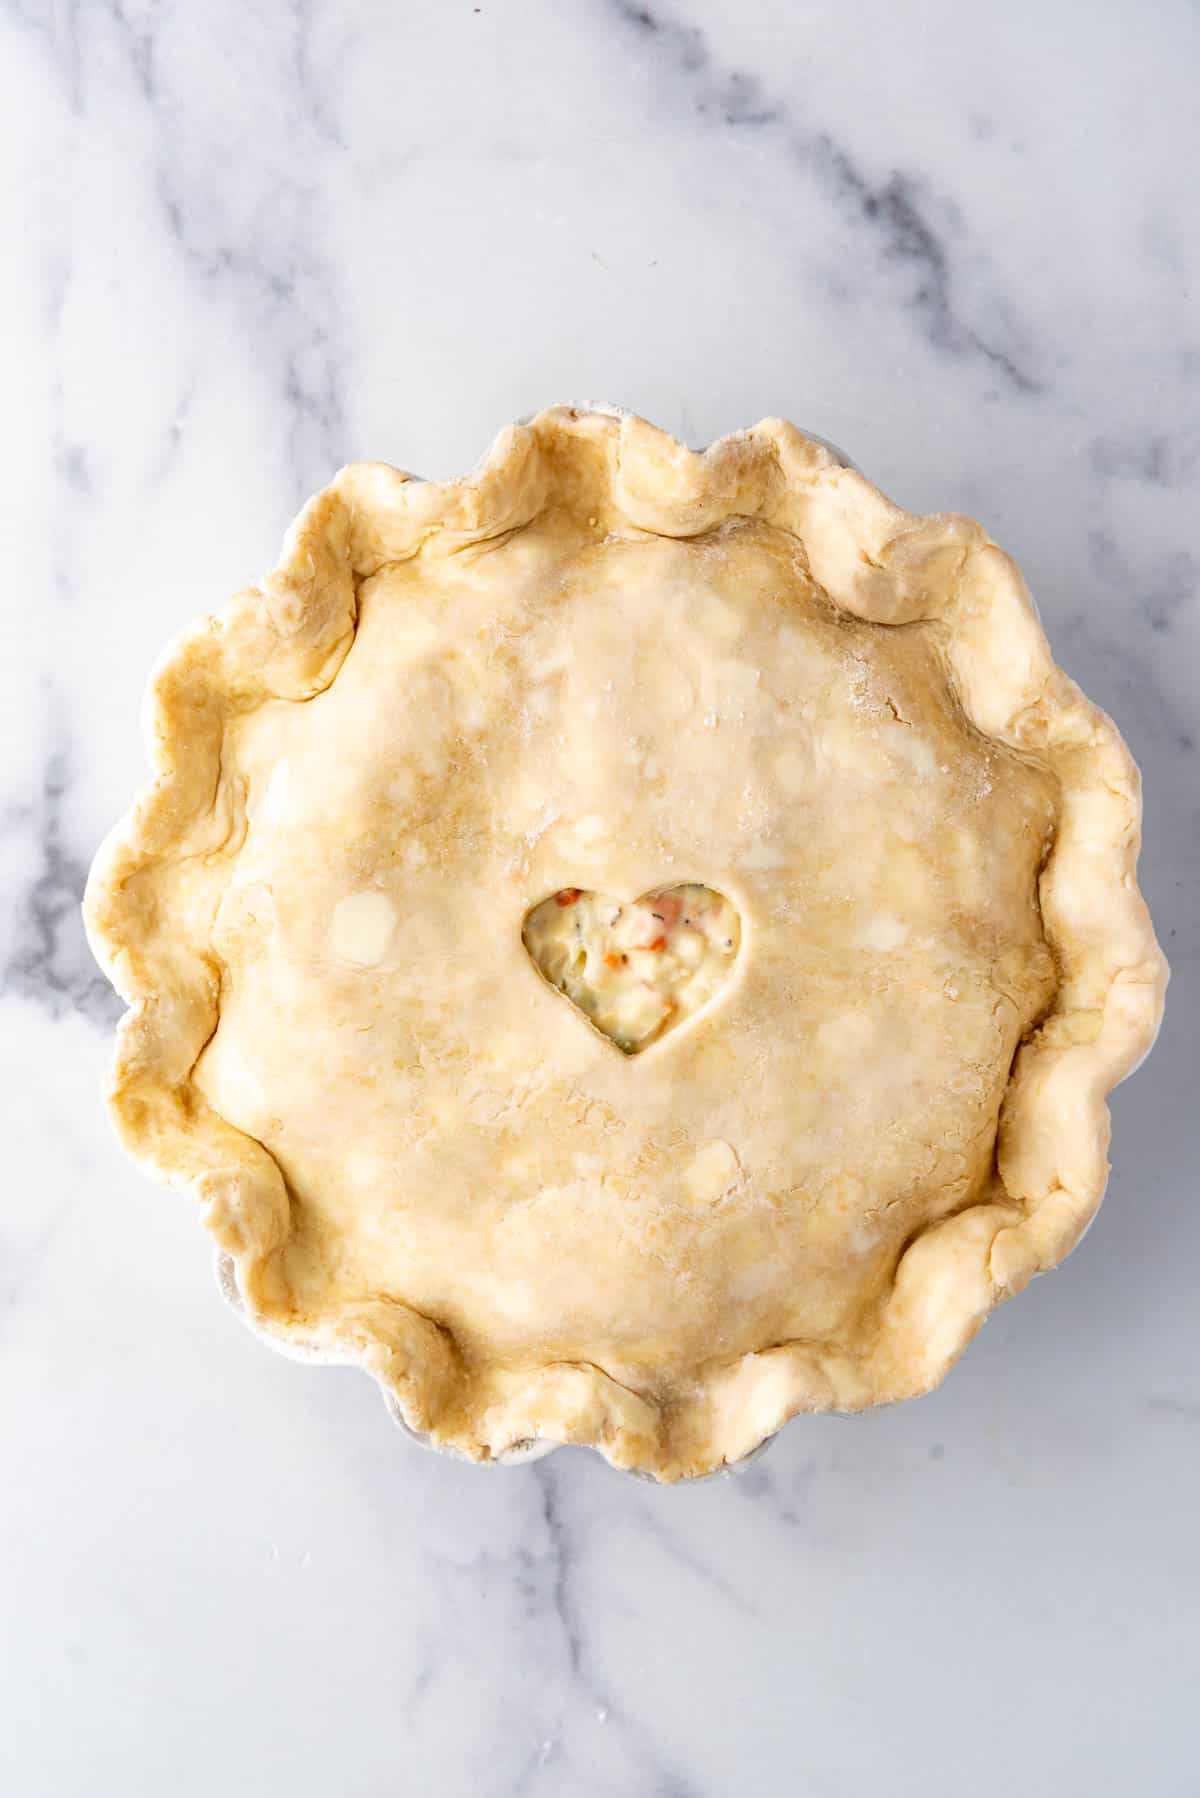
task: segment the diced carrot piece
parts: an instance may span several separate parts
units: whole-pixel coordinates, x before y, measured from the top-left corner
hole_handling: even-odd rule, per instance
[[[561,907],[566,907],[575,903],[580,896],[581,889],[570,887],[558,890],[556,896],[556,902]]]

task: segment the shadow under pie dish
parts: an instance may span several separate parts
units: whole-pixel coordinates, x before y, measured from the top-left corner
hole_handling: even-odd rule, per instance
[[[119,1029],[109,1099],[125,1147],[152,1174],[195,1191],[249,1321],[287,1347],[361,1363],[411,1429],[478,1460],[537,1443],[586,1442],[618,1466],[673,1480],[739,1461],[798,1411],[859,1409],[928,1391],[996,1305],[1070,1251],[1105,1188],[1109,1092],[1153,1042],[1167,973],[1134,878],[1141,816],[1137,772],[1115,728],[1054,665],[1018,569],[970,519],[904,513],[825,447],[775,419],[695,453],[631,415],[560,408],[507,430],[466,480],[426,484],[380,464],[350,465],[298,517],[274,573],[174,644],[151,686],[154,779],[96,857],[84,906],[95,954],[130,1007]]]

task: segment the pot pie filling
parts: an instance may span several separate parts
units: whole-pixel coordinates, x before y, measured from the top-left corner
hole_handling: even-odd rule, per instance
[[[702,1007],[721,989],[730,973],[741,941],[740,919],[728,900],[698,882],[649,893],[633,904],[568,886],[534,907],[525,920],[522,940],[543,976],[568,997],[594,1025],[627,1054],[635,1054]]]
[[[593,1442],[616,1463],[674,1479],[738,1458],[798,1409],[858,1408],[935,1384],[994,1303],[1069,1249],[1103,1191],[1106,1091],[1153,1034],[1164,972],[1129,872],[1136,849],[1136,775],[1114,730],[1053,667],[1016,572],[969,520],[912,520],[788,426],[769,425],[695,458],[638,421],[555,412],[506,437],[472,482],[427,488],[370,465],[347,470],[298,522],[280,575],[184,642],[158,681],[159,786],[96,864],[88,928],[134,1007],[123,1028],[112,1097],[120,1128],[146,1165],[195,1187],[251,1317],[265,1332],[362,1362],[433,1440],[485,1459],[531,1438]]]

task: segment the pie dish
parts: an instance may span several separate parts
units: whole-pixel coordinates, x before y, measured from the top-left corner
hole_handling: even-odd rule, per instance
[[[995,1306],[1068,1253],[1096,1211],[1107,1179],[1108,1093],[1151,1046],[1167,975],[1135,878],[1141,812],[1137,771],[1114,726],[1054,664],[1018,569],[970,519],[904,513],[828,449],[775,419],[695,453],[632,415],[559,407],[505,431],[469,478],[426,484],[384,465],[350,465],[301,512],[274,573],[175,643],[151,685],[152,781],[97,855],[84,906],[94,952],[126,1002],[109,1089],[117,1130],[140,1165],[197,1195],[249,1320],[286,1346],[360,1362],[413,1430],[479,1460],[540,1444],[587,1442],[617,1465],[669,1480],[736,1463],[799,1411],[856,1410],[929,1390]]]

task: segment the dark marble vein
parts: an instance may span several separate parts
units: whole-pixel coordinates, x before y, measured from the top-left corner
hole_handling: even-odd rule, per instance
[[[582,1679],[582,1641],[580,1625],[574,1606],[573,1588],[569,1576],[570,1541],[557,1478],[547,1462],[539,1462],[532,1468],[539,1493],[550,1560],[549,1601],[563,1637],[568,1665],[574,1680]]]
[[[712,1566],[690,1552],[667,1522],[661,1522],[651,1510],[644,1508],[641,1513],[641,1522],[666,1557],[698,1579],[712,1591],[744,1615],[752,1617],[759,1615],[757,1607],[744,1593],[721,1576]],[[729,1476],[739,1481],[752,1476],[752,1469]]]
[[[43,49],[58,72],[72,113],[77,114],[82,110],[82,58],[80,50],[77,5],[70,0],[61,0],[60,4],[47,4],[45,0],[0,0],[0,16],[30,36]]]
[[[152,487],[161,484],[172,471],[176,463],[195,404],[196,390],[194,382],[189,379],[182,387],[162,435],[162,443],[149,471],[148,480]]]
[[[908,274],[906,303],[930,344],[948,354],[985,363],[1015,392],[1034,395],[1045,386],[1029,337],[1009,303],[998,293],[989,296],[987,326],[977,323],[960,291],[960,222],[953,208],[916,175],[895,169],[883,176],[873,175],[843,142],[801,120],[786,98],[768,95],[753,74],[719,65],[701,32],[663,11],[628,0],[606,0],[607,7],[637,40],[643,53],[655,57],[667,75],[681,84],[697,117],[732,129],[771,132],[795,169],[815,180],[831,202],[874,242],[881,261],[901,267]]]
[[[27,840],[32,850],[33,875],[15,894],[13,936],[0,977],[0,990],[33,1000],[55,1017],[73,1011],[108,1029],[124,1010],[121,1001],[95,965],[85,938],[80,908],[88,866],[67,847],[63,817],[69,774],[67,755],[61,748],[48,758],[39,790],[30,804],[11,808],[0,824],[5,836],[13,833]]]
[[[70,257],[57,251],[44,255],[41,273],[45,303],[46,337],[51,372],[48,384],[50,431],[48,471],[54,486],[54,513],[63,526],[51,533],[47,558],[47,572],[55,599],[66,607],[74,604],[79,595],[74,552],[84,508],[96,504],[102,484],[91,446],[68,431],[68,398],[62,354],[64,316],[72,282]]]
[[[92,37],[100,31],[128,74],[128,100],[143,107],[151,128],[148,179],[165,221],[189,271],[231,307],[239,329],[254,346],[256,360],[269,372],[286,424],[282,430],[295,505],[326,481],[331,470],[349,458],[342,405],[343,374],[336,325],[340,313],[337,271],[317,251],[321,235],[314,227],[317,187],[289,177],[269,182],[251,223],[242,228],[202,158],[179,154],[181,118],[176,96],[159,76],[158,41],[171,13],[151,4],[139,18],[120,0],[99,0],[90,10],[67,2],[47,21],[20,0],[0,0],[8,16],[44,43],[75,113],[89,113]],[[280,40],[280,88],[299,120],[291,130],[295,150],[342,146],[310,45],[317,9],[312,0],[292,0],[290,28]],[[88,476],[86,457],[68,444],[56,470],[64,480]],[[265,180],[265,165],[251,170],[255,181]],[[300,167],[304,159],[292,154],[288,167]]]
[[[156,104],[160,98],[155,65],[155,26],[158,20],[159,8],[153,4],[147,9],[151,23],[149,28],[135,22],[119,0],[89,0],[95,11],[104,14],[111,22],[142,98],[150,104]]]
[[[320,0],[292,0],[292,14],[294,26],[291,49],[292,69],[298,95],[302,98],[308,122],[323,144],[341,149],[346,147],[345,140],[329,108],[328,85],[313,60],[311,41],[314,19],[320,9]],[[339,36],[344,35],[344,26],[339,19]]]
[[[138,18],[119,0],[21,0],[0,0],[0,14],[32,35],[43,46],[62,81],[71,111],[78,116],[86,110],[88,61],[83,42],[85,32],[97,18],[108,21],[142,98],[150,104],[157,104],[160,96],[156,65],[156,34],[164,9],[154,0],[141,9],[143,17]]]
[[[544,1540],[543,1596],[563,1642],[565,1663],[577,1699],[619,1733],[627,1754],[636,1762],[637,1783],[629,1788],[647,1794],[647,1798],[699,1798],[699,1789],[667,1758],[640,1720],[622,1706],[601,1681],[587,1648],[586,1617],[577,1593],[578,1544],[566,1498],[567,1464],[548,1457],[528,1469],[538,1492]],[[538,1786],[540,1776],[558,1755],[558,1735],[539,1747],[510,1789],[513,1798],[520,1798]],[[543,1787],[548,1793],[566,1789],[553,1769],[547,1772]]]
[[[253,340],[261,345],[263,358],[272,369],[287,422],[286,440],[294,503],[298,503],[328,478],[330,471],[348,458],[341,364],[331,323],[338,315],[336,285],[331,268],[315,254],[309,221],[313,206],[313,194],[298,186],[279,186],[273,195],[270,228],[247,236],[243,242],[227,240],[225,221],[213,217],[206,197],[197,205],[181,184],[175,164],[164,158],[155,182],[164,220],[188,267],[201,283],[216,292],[228,292],[237,313]]]
[[[796,1527],[805,1522],[813,1485],[819,1472],[817,1461],[811,1457],[794,1466],[789,1466],[786,1454],[772,1452],[766,1459],[767,1465],[760,1461],[737,1475],[735,1489],[739,1496],[749,1498],[759,1507],[767,1505],[773,1517],[788,1527]]]
[[[1184,1399],[1171,1395],[1149,1395],[1146,1403],[1148,1410],[1177,1417],[1193,1423],[1200,1422],[1200,1400],[1195,1401]]]
[[[1156,634],[1164,634],[1172,630],[1180,616],[1200,596],[1200,562],[1190,550],[1183,548],[1149,553],[1136,565],[1132,564],[1115,538],[1106,530],[1098,529],[1090,533],[1088,543],[1090,563],[1094,573],[1107,585],[1129,598]]]
[[[1097,474],[1107,480],[1129,480],[1153,487],[1180,489],[1192,487],[1200,476],[1200,427],[1173,432],[1155,430],[1144,433],[1112,433],[1096,437],[1090,448],[1091,465]]]

